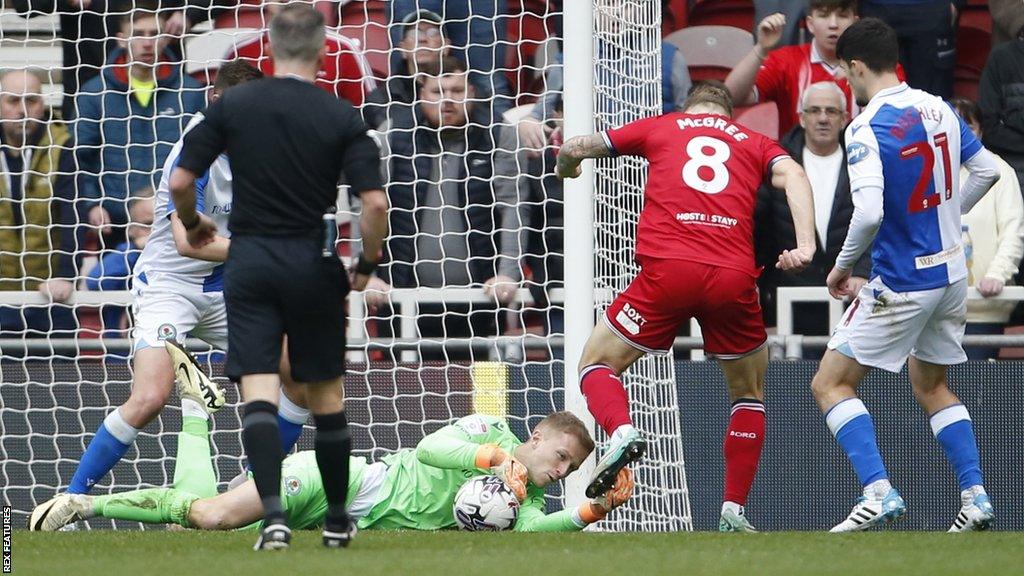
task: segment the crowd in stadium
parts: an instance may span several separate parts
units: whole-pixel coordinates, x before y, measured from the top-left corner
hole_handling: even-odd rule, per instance
[[[318,85],[357,106],[376,135],[392,213],[384,261],[366,296],[370,309],[385,308],[390,288],[480,287],[494,303],[422,305],[417,321],[422,336],[491,336],[503,329],[495,310],[512,302],[520,285],[531,288],[536,302],[562,283],[562,184],[554,175],[554,158],[561,141],[561,2],[557,0],[354,0],[315,2],[328,21],[327,55]],[[83,322],[65,303],[76,289],[125,290],[153,219],[153,195],[164,161],[191,115],[206,107],[206,90],[220,62],[243,58],[272,73],[264,28],[278,5],[254,0],[155,1],[87,0],[5,0],[7,12],[30,20],[58,12],[63,72],[2,61],[0,153],[0,226],[1,290],[40,291],[56,305],[0,308],[0,332],[9,336],[75,336]],[[777,287],[822,285],[841,247],[852,211],[842,131],[858,111],[834,56],[837,38],[860,15],[882,17],[899,32],[902,74],[910,85],[950,99],[989,149],[1003,157],[1004,175],[993,192],[966,217],[963,230],[974,287],[988,297],[1015,283],[1024,248],[1024,209],[1019,182],[1024,169],[1024,6],[1012,1],[812,0],[808,2],[663,0],[662,112],[677,110],[694,80],[724,79],[739,110],[737,118],[777,139],[804,166],[815,193],[818,250],[812,265],[797,275],[767,266],[760,282],[763,309],[772,325]],[[781,192],[766,185],[759,193],[756,244],[764,265],[794,243],[792,218]],[[994,334],[1017,322],[1012,302],[971,301],[968,332]],[[827,334],[827,304],[800,304],[795,315],[797,334]],[[752,43],[727,64],[707,56],[709,40],[738,33]],[[597,2],[596,15],[610,30],[629,21],[626,2]],[[219,30],[238,31],[220,54],[187,41]],[[108,331],[127,326],[124,309],[109,307],[98,324]],[[48,107],[42,93],[59,76],[64,98]],[[544,331],[562,332],[560,313],[544,313]],[[998,349],[972,349],[972,358],[996,358]],[[866,257],[854,274],[866,282],[871,266]],[[396,328],[383,321],[376,329],[383,335]],[[213,31],[189,35],[200,24]],[[704,26],[731,25],[730,32]]]

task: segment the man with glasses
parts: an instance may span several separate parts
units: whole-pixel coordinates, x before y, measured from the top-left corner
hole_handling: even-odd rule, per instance
[[[798,126],[784,136],[780,142],[793,158],[803,166],[813,191],[814,199],[817,249],[812,263],[805,270],[787,272],[767,265],[759,283],[766,324],[774,325],[776,289],[780,286],[822,286],[841,249],[853,212],[853,206],[844,150],[841,140],[848,119],[846,96],[834,82],[824,81],[810,85],[803,93]],[[763,185],[758,196],[756,243],[759,265],[771,264],[782,250],[791,250],[796,246],[793,221],[784,191]],[[825,335],[829,334],[828,304],[815,302],[797,304],[794,308],[794,332],[802,334]],[[858,288],[866,282],[870,272],[870,258],[864,255],[856,264],[851,282]]]
[[[362,110],[365,121],[373,129],[380,128],[384,122],[391,119],[393,112],[392,106],[404,106],[410,110],[416,100],[417,86],[424,75],[437,75],[441,60],[450,53],[450,47],[441,29],[442,17],[431,10],[420,10],[407,15],[402,21],[402,37],[398,43],[396,52],[401,56],[402,66],[386,83],[377,87],[368,97]]]

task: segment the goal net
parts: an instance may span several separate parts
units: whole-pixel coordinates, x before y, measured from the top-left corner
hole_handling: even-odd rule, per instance
[[[372,290],[349,297],[347,407],[357,453],[372,459],[415,444],[424,436],[464,415],[479,411],[505,417],[521,438],[549,412],[567,408],[564,372],[563,186],[553,175],[554,148],[532,149],[518,123],[534,121],[541,135],[560,127],[561,97],[535,104],[560,91],[562,4],[537,1],[506,2],[473,2],[461,12],[443,1],[316,2],[328,24],[328,62],[317,83],[341,97],[368,100],[378,86],[393,101],[413,82],[404,55],[432,46],[431,13],[401,25],[409,10],[428,9],[441,18],[443,40],[470,66],[468,129],[443,133],[423,126],[423,109],[461,99],[446,87],[416,91],[409,107],[363,104],[362,109],[386,154],[382,161],[392,208],[385,266]],[[204,106],[207,87],[224,61],[243,56],[266,69],[266,16],[258,0],[243,0],[235,10],[182,11],[168,0],[158,5],[162,32],[182,27],[179,39],[163,35],[152,45],[162,58],[155,91],[128,82],[131,65],[124,47],[145,53],[146,23],[131,21],[134,2],[105,2],[101,12],[53,13],[54,2],[25,2],[0,10],[0,94],[6,106],[0,142],[11,148],[22,132],[36,149],[20,158],[4,153],[0,199],[0,493],[22,523],[33,507],[67,488],[86,446],[109,411],[129,398],[132,379],[131,267],[147,239],[147,188],[158,183],[161,166],[191,115]],[[637,424],[653,440],[650,454],[638,470],[638,497],[600,527],[612,530],[676,530],[690,527],[673,364],[669,359],[644,359],[626,378]],[[660,8],[656,2],[595,2],[594,101],[598,130],[660,112]],[[631,254],[646,168],[639,162],[625,159],[600,162],[595,197],[596,278],[571,278],[594,289],[602,310],[635,272]],[[172,483],[181,413],[175,396],[92,493],[111,493]],[[214,462],[221,488],[244,467],[237,389],[221,377],[224,357],[198,340],[185,340],[228,392],[229,405],[214,416],[211,436]],[[339,192],[340,254],[344,260],[359,252],[358,199]],[[567,496],[558,486],[548,491],[550,510],[561,508]],[[307,429],[296,449],[312,449],[312,434]],[[89,528],[139,526],[93,520]],[[96,198],[114,226],[96,219]],[[163,84],[171,71],[181,76],[177,84]],[[8,75],[27,68],[33,78]]]

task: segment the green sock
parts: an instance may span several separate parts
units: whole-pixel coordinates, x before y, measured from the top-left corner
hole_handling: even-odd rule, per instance
[[[190,493],[202,498],[211,497],[217,494],[216,476],[214,470],[209,439],[209,424],[207,419],[191,416],[183,416],[182,431],[178,434],[178,448],[173,482],[172,486],[179,490]]]
[[[93,500],[93,510],[95,514],[104,518],[133,521],[156,524],[172,522],[185,527],[190,527],[187,519],[192,503],[200,497],[171,487],[139,490],[118,494],[96,496]]]

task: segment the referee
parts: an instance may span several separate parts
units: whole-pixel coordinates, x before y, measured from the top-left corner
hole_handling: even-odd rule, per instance
[[[275,62],[275,76],[233,88],[207,109],[204,121],[187,135],[178,166],[171,175],[170,187],[178,215],[193,246],[202,246],[213,239],[217,226],[196,208],[196,180],[222,152],[229,155],[234,191],[229,222],[232,241],[226,266],[224,290],[228,313],[229,342],[226,375],[241,383],[244,402],[243,441],[266,518],[255,549],[285,549],[292,536],[282,507],[280,491],[283,454],[276,417],[279,386],[278,369],[283,339],[286,335],[293,379],[305,385],[308,404],[316,425],[315,452],[327,500],[322,542],[329,547],[347,546],[357,530],[345,511],[351,441],[344,411],[342,379],[345,369],[345,299],[350,287],[334,248],[337,229],[333,216],[340,174],[362,199],[361,226],[364,250],[352,274],[352,289],[363,290],[379,258],[387,224],[387,200],[381,189],[378,149],[356,109],[313,85],[325,54],[324,18],[306,3],[293,3],[283,8],[270,24],[270,49]]]

